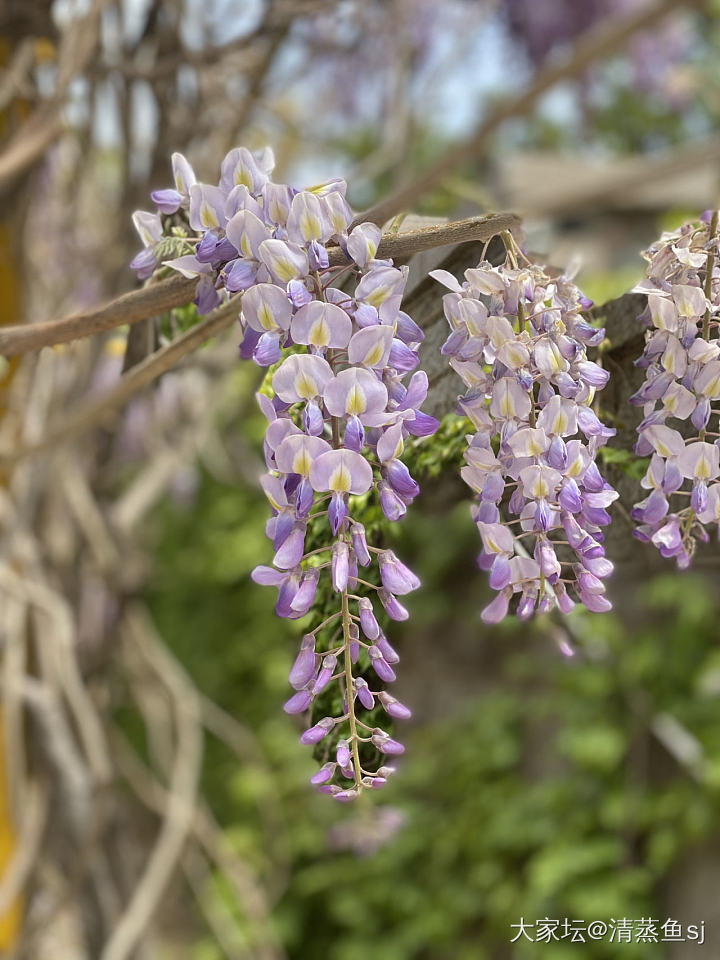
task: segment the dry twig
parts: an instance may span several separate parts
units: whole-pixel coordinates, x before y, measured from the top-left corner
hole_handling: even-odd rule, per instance
[[[64,36],[58,56],[57,79],[55,89],[49,102],[43,103],[18,131],[0,157],[0,193],[7,192],[43,154],[63,130],[61,114],[67,92],[73,79],[83,72],[94,56],[99,39],[101,14],[110,0],[94,0],[87,14],[70,25]]]
[[[148,618],[138,606],[127,611],[126,622],[128,634],[149,665],[161,679],[173,703],[177,740],[163,820],[157,840],[148,858],[145,870],[138,882],[128,905],[116,925],[102,952],[100,960],[124,960],[131,955],[152,920],[161,898],[181,856],[192,824],[202,760],[203,740],[198,703],[194,687],[180,666],[156,636]]]
[[[25,806],[20,824],[20,831],[10,860],[4,865],[2,877],[0,877],[0,916],[4,915],[10,906],[21,894],[28,878],[35,865],[36,858],[40,847],[47,818],[49,798],[47,788],[34,781],[30,781],[26,794]]]

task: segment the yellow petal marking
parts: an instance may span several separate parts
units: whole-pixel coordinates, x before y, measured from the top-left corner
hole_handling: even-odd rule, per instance
[[[706,480],[710,478],[711,474],[711,465],[709,459],[705,453],[702,453],[696,465],[695,472],[695,478],[702,480]]]
[[[297,271],[295,266],[289,258],[283,258],[279,257],[274,259],[275,272],[281,280],[288,282],[297,276]]]
[[[270,331],[278,328],[274,318],[271,308],[265,303],[261,303],[258,309],[258,319],[263,329]]]
[[[558,412],[553,422],[552,432],[558,434],[565,432],[568,426],[568,417],[564,410],[560,409]]]
[[[302,372],[295,377],[295,389],[298,396],[304,399],[311,399],[316,396],[319,392],[317,384],[313,378],[306,373]]]
[[[379,286],[364,298],[366,302],[377,309],[387,298],[390,292],[388,286]]]
[[[329,489],[338,492],[349,492],[351,483],[350,471],[341,463],[333,472],[330,477],[329,484]]]
[[[490,536],[486,535],[486,545],[490,552],[498,553],[502,552],[500,545]]]
[[[359,415],[365,412],[367,405],[367,399],[361,387],[356,383],[349,391],[346,403],[346,413],[350,415]]]
[[[219,222],[214,211],[204,200],[201,205],[200,216],[201,221],[205,227],[211,228],[219,226]]]
[[[547,483],[542,476],[539,476],[533,486],[533,498],[545,498],[549,492],[549,488]]]
[[[717,396],[720,391],[720,375],[713,378],[702,390],[703,395],[709,398],[713,398]]]
[[[326,347],[330,341],[330,329],[324,317],[319,317],[311,326],[308,336],[309,345]]]
[[[309,211],[305,210],[300,219],[300,227],[303,238],[307,241],[319,240],[322,234],[321,223],[318,217],[312,215]]]
[[[374,345],[367,353],[364,359],[363,363],[368,366],[372,367],[376,365],[381,361],[384,351],[384,345],[380,342]]]
[[[530,456],[537,456],[541,455],[544,451],[542,445],[536,440],[533,437],[530,441]]]
[[[501,405],[501,412],[503,417],[510,417],[514,415],[514,411],[511,394],[508,388],[504,387],[500,407]]]
[[[303,476],[308,476],[310,471],[311,463],[311,458],[307,450],[303,447],[295,456],[293,460],[293,472]]]
[[[242,165],[240,165],[235,169],[234,176],[234,181],[235,185],[245,185],[250,190],[252,186],[252,178],[249,169]]]

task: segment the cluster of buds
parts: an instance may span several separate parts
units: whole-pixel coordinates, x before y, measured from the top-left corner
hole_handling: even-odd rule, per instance
[[[633,532],[638,539],[655,545],[663,557],[674,557],[680,569],[688,567],[698,540],[708,541],[707,524],[720,524],[720,436],[717,419],[720,399],[720,279],[718,268],[718,211],[707,211],[699,222],[686,224],[676,232],[666,233],[644,254],[648,261],[647,278],[634,289],[648,295],[648,307],[641,318],[651,324],[644,351],[636,364],[647,371],[643,385],[629,400],[643,408],[644,418],[639,426],[635,451],[641,456],[650,456],[650,464],[641,485],[651,493],[634,507],[632,517],[639,524]]]
[[[497,623],[507,615],[513,596],[517,595],[516,615],[523,620],[557,607],[566,614],[578,600],[595,613],[610,609],[603,581],[614,568],[605,556],[603,528],[611,521],[607,509],[618,495],[602,476],[595,461],[597,450],[616,432],[603,425],[592,408],[594,396],[607,383],[608,373],[587,357],[587,348],[601,342],[605,332],[589,325],[582,312],[591,306],[568,277],[550,278],[542,268],[526,260],[509,235],[503,235],[508,253],[504,264],[496,268],[486,261],[466,271],[464,284],[444,270],[430,274],[450,290],[444,297],[444,310],[452,332],[441,350],[469,389],[459,400],[458,412],[470,420],[476,432],[470,436],[462,476],[478,497],[472,512],[483,544],[477,564],[489,573],[489,583],[498,594],[481,614],[485,623]]]
[[[219,187],[198,184],[184,157],[173,156],[176,188],[153,194],[161,215],[172,216],[186,208],[190,228],[200,233],[195,252],[163,263],[210,285],[200,296],[204,310],[212,306],[212,297],[242,291],[240,321],[244,332],[240,354],[265,367],[283,360],[271,376],[272,395],[257,398],[268,421],[264,447],[268,473],[260,480],[273,511],[266,530],[275,551],[272,565],[254,569],[254,581],[278,588],[277,614],[295,620],[311,614],[321,576],[327,576],[336,609],[305,635],[288,679],[295,692],[284,706],[289,714],[312,713],[300,743],[318,745],[322,766],[311,782],[340,801],[350,801],[366,788],[380,789],[394,768],[388,763],[405,748],[372,720],[381,710],[391,719],[406,719],[411,711],[381,687],[393,681],[398,658],[375,616],[382,611],[391,620],[405,620],[409,613],[398,598],[418,588],[419,578],[390,551],[369,544],[362,523],[352,516],[353,499],[375,489],[385,518],[398,521],[420,490],[401,458],[407,438],[432,435],[439,423],[420,410],[428,389],[427,375],[416,369],[422,330],[400,308],[408,270],[376,257],[380,228],[367,222],[349,230],[352,217],[341,179],[303,192],[269,181],[273,161],[268,150],[258,160],[241,147],[225,157]],[[143,272],[156,266],[163,223],[143,214],[139,223],[149,229],[147,247],[133,262]],[[327,245],[343,250],[345,263],[331,267]],[[310,525],[321,546],[305,547]],[[331,711],[319,717],[320,705]]]

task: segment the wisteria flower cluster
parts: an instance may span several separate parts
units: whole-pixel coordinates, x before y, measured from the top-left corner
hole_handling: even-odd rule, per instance
[[[648,305],[642,318],[651,324],[644,351],[636,364],[645,370],[645,382],[629,401],[643,408],[644,417],[639,426],[635,451],[641,456],[650,456],[650,464],[641,485],[651,492],[633,508],[632,517],[638,524],[634,536],[657,547],[663,557],[674,557],[679,568],[688,568],[698,541],[708,541],[707,525],[720,523],[720,436],[717,419],[720,399],[720,278],[718,274],[718,211],[707,211],[699,222],[689,223],[676,232],[665,233],[644,255],[648,261],[647,278],[634,289],[648,295]]]
[[[603,581],[614,568],[605,555],[603,529],[611,520],[607,509],[618,496],[595,464],[597,451],[616,431],[603,425],[591,407],[596,392],[607,384],[608,372],[587,357],[587,348],[602,342],[604,331],[590,326],[582,312],[591,305],[567,276],[552,280],[541,267],[528,262],[518,266],[520,252],[511,236],[505,235],[507,258],[498,268],[485,261],[466,271],[464,284],[442,269],[430,274],[452,291],[444,296],[444,310],[452,332],[441,350],[469,389],[459,401],[458,412],[468,417],[476,431],[470,437],[461,476],[478,496],[472,512],[483,544],[477,564],[489,573],[489,583],[498,594],[481,614],[485,623],[497,623],[507,615],[513,598],[517,596],[516,615],[522,620],[557,607],[566,614],[576,605],[572,595],[594,613],[610,609]]]
[[[240,354],[264,367],[280,363],[272,375],[272,397],[258,395],[268,423],[264,447],[268,473],[260,480],[273,511],[266,530],[275,550],[272,565],[256,567],[253,579],[278,588],[277,614],[295,620],[312,613],[321,576],[329,581],[335,609],[304,636],[288,680],[295,691],[284,707],[290,715],[313,711],[313,720],[300,743],[317,746],[323,763],[311,782],[340,801],[351,801],[367,788],[380,789],[393,771],[392,760],[405,748],[373,720],[379,711],[394,720],[408,718],[411,711],[383,688],[394,679],[398,657],[381,628],[381,611],[391,620],[405,620],[409,614],[399,599],[420,586],[417,576],[390,551],[369,544],[364,526],[352,515],[353,499],[374,490],[387,520],[400,520],[420,489],[401,458],[407,438],[432,435],[439,423],[420,409],[428,390],[427,374],[416,370],[422,331],[400,307],[408,271],[376,256],[381,234],[377,226],[366,223],[349,230],[352,218],[342,179],[303,192],[271,181],[272,157],[268,150],[258,159],[241,147],[224,158],[219,186],[198,183],[184,158],[174,154],[175,188],[152,194],[160,213],[135,215],[147,247],[133,262],[142,277],[155,269],[166,225],[162,219],[183,212],[195,236],[196,252],[163,263],[185,274],[200,277],[198,309],[211,309],[224,294],[242,291],[240,322],[244,333]],[[344,251],[343,264],[332,267],[328,246]],[[320,547],[305,547],[310,527],[317,542],[320,527]]]

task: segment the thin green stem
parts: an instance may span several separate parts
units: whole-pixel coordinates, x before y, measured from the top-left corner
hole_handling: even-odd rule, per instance
[[[355,780],[355,785],[358,790],[362,790],[361,771],[359,756],[357,724],[355,713],[355,708],[352,665],[350,628],[351,624],[347,590],[343,590],[342,595],[342,608],[344,651],[344,667],[350,736]]]
[[[709,250],[706,265],[706,275],[704,287],[704,294],[706,299],[710,300],[712,293],[712,278],[715,261],[715,255],[713,250]],[[711,311],[709,305],[706,309],[703,320],[702,335],[703,339],[709,340]],[[718,211],[714,210],[712,215],[708,237],[708,244],[712,241],[717,231],[718,223]],[[704,429],[699,431],[699,440],[704,441],[707,432]]]
[[[715,256],[714,251],[710,250],[708,254],[706,269],[706,276],[704,288],[705,298],[710,299],[712,292],[712,277],[715,261]],[[709,231],[708,242],[712,241],[716,235],[718,224],[718,211],[714,210],[712,216]],[[707,339],[709,334],[710,314],[710,308],[708,307],[705,313],[703,323],[703,338]]]
[[[518,323],[518,334],[520,335],[527,330],[527,325],[525,315],[524,307],[520,299],[518,301],[517,311]],[[536,423],[535,405],[534,388],[534,384],[530,387],[529,394],[531,401],[531,406],[529,416],[529,420],[531,427],[535,427]]]
[[[370,583],[370,582],[365,580],[358,577],[354,577],[356,583],[366,587],[377,591],[381,589],[381,587],[375,584]]]
[[[344,674],[350,731],[350,740],[356,789],[362,790],[361,770],[359,758],[357,723],[355,712],[350,629],[353,622],[349,607],[349,596],[347,588],[342,591],[341,600],[342,633],[344,650],[343,674]],[[340,448],[339,418],[331,417],[332,444],[335,449]],[[341,533],[336,539],[344,539]]]
[[[316,634],[334,620],[341,616],[341,611],[338,611],[331,615],[323,621],[309,633],[312,635]]]
[[[302,560],[305,560],[315,555],[326,552],[333,548],[330,546],[324,546],[312,550],[308,552],[303,555]]]
[[[507,256],[513,268],[517,270],[518,264],[515,252],[515,244],[512,235],[509,231],[505,230],[500,235],[505,247]]]

